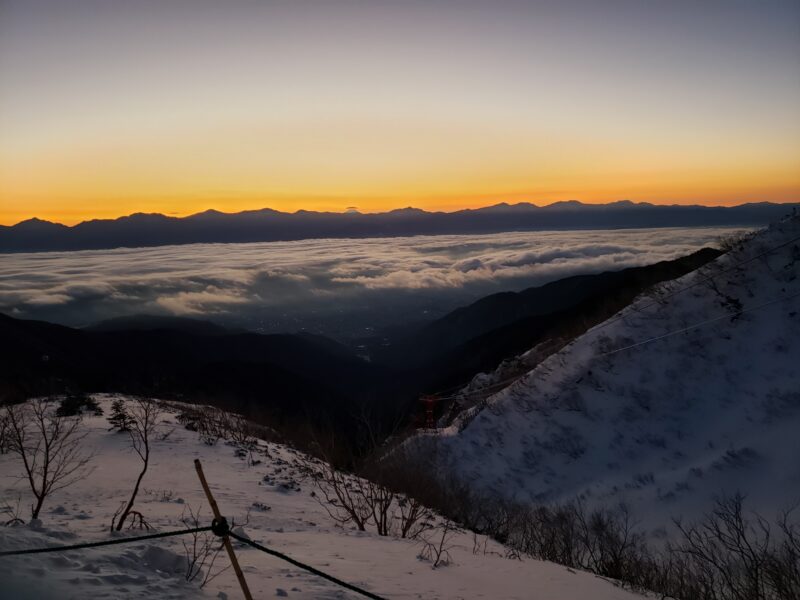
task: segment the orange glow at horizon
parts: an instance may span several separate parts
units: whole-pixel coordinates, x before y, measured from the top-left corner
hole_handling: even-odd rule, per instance
[[[728,205],[757,201],[787,202],[800,200],[800,141],[753,137],[746,145],[722,138],[698,147],[685,147],[675,134],[664,130],[661,144],[652,149],[634,130],[623,140],[607,142],[567,132],[544,132],[538,127],[513,130],[461,124],[421,124],[353,123],[347,120],[320,125],[281,123],[213,130],[164,126],[163,132],[147,135],[131,132],[112,142],[75,130],[68,144],[51,142],[11,153],[0,146],[0,223],[8,225],[33,217],[69,224],[97,218],[114,218],[138,212],[183,216],[211,209],[227,212],[268,208],[289,212],[304,210],[342,212],[354,205],[362,212],[380,212],[408,206],[449,211],[506,202],[544,204],[571,199],[591,203],[627,200],[657,203]]]
[[[445,3],[367,3],[345,0],[299,3],[267,1],[236,5],[201,0],[143,3],[63,2],[4,1],[0,31],[0,224],[9,225],[34,217],[67,224],[144,212],[183,216],[211,209],[227,212],[258,209],[380,212],[408,206],[448,211],[507,202],[543,204],[567,200],[595,203],[623,200],[654,203],[724,205],[800,201],[800,39],[796,34],[800,6],[769,7],[756,3],[711,3],[705,7],[675,3],[629,3],[617,12],[594,2],[524,2],[502,7],[488,0],[475,0],[471,10],[455,11]]]
[[[673,204],[731,205],[757,201],[790,202],[800,197],[800,142],[777,138],[753,138],[745,145],[722,138],[709,145],[684,147],[681,137],[664,130],[660,146],[652,148],[634,131],[622,141],[606,142],[569,132],[551,132],[540,127],[492,129],[485,126],[454,123],[387,123],[342,119],[319,124],[277,122],[215,129],[180,127],[164,122],[161,132],[146,134],[130,131],[112,142],[76,129],[67,143],[30,144],[26,151],[11,152],[0,146],[0,224],[10,225],[33,216],[70,225],[84,220],[119,217],[138,212],[184,216],[210,209],[228,212],[269,208],[289,212],[304,210],[343,212],[352,205],[362,212],[379,212],[410,206],[424,209],[450,211],[507,202],[529,202],[540,205],[568,199],[596,203],[620,200]]]
[[[256,199],[218,197],[214,200],[206,198],[196,199],[174,199],[157,198],[110,202],[101,200],[70,203],[69,210],[55,204],[49,211],[43,203],[43,209],[35,212],[0,210],[0,225],[12,226],[31,217],[71,226],[81,222],[97,219],[115,219],[137,213],[157,213],[173,217],[184,217],[210,210],[229,213],[270,209],[291,213],[300,210],[341,213],[353,208],[362,213],[379,213],[407,207],[419,208],[431,212],[437,211],[446,212],[481,208],[504,202],[509,204],[528,203],[543,206],[559,201],[577,200],[586,204],[599,204],[625,200],[667,205],[735,206],[743,203],[768,201],[779,203],[800,202],[800,186],[784,189],[773,190],[767,195],[760,190],[735,194],[717,193],[687,197],[654,194],[638,195],[614,193],[584,195],[567,193],[557,193],[542,195],[532,193],[490,194],[472,196],[466,195],[450,197],[360,198],[349,196],[343,199],[314,197],[272,198],[266,196]],[[80,206],[87,207],[84,213]]]

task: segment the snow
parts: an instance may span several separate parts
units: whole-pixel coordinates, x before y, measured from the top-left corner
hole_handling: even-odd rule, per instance
[[[714,496],[739,490],[747,494],[747,506],[768,517],[800,500],[800,375],[800,295],[614,354],[606,353],[736,311],[737,301],[746,310],[800,292],[800,243],[792,242],[760,259],[750,260],[761,252],[800,237],[800,218],[779,222],[715,262],[664,287],[667,293],[689,287],[673,296],[645,295],[619,314],[540,362],[519,381],[455,418],[450,426],[405,440],[406,447],[428,449],[433,444],[444,465],[487,493],[533,502],[565,501],[580,496],[587,502],[609,506],[624,501],[652,535],[663,537],[671,517],[695,518],[708,509]],[[192,465],[199,458],[222,511],[248,537],[386,598],[521,598],[622,600],[639,597],[602,578],[542,561],[505,559],[506,549],[491,541],[487,553],[473,551],[472,533],[462,531],[455,536],[451,564],[434,569],[419,557],[419,543],[338,527],[311,495],[311,485],[301,477],[305,456],[289,447],[260,441],[256,465],[223,440],[212,446],[178,424],[174,413],[167,413],[159,427],[165,437],[155,440],[151,464],[135,506],[158,532],[179,529],[185,509],[201,510],[201,522],[209,522],[211,513]],[[228,569],[201,590],[197,581],[185,582],[184,536],[86,550],[0,559],[0,598],[241,598],[234,575]],[[0,549],[29,548],[139,534],[139,529],[112,535],[108,529],[115,511],[127,497],[141,465],[126,435],[108,431],[107,418],[86,414],[82,425],[89,433],[84,443],[95,452],[90,475],[48,499],[38,520],[25,525],[0,528]],[[255,598],[354,598],[358,596],[263,553],[237,544],[237,552]],[[18,458],[0,453],[0,503],[21,501],[23,519],[31,497]],[[476,379],[473,386],[499,381],[501,372]],[[106,415],[115,396],[97,395]],[[703,280],[713,274],[716,287]],[[228,564],[223,553],[217,565]]]
[[[310,494],[312,486],[301,479],[302,454],[288,447],[259,441],[259,464],[249,465],[247,459],[236,455],[236,448],[221,441],[214,445],[203,444],[197,433],[181,428],[171,413],[158,425],[162,433],[173,432],[154,442],[151,463],[135,506],[158,532],[182,528],[181,515],[188,506],[201,511],[201,522],[210,522],[210,512],[192,463],[198,457],[222,512],[252,539],[384,597],[401,599],[472,598],[521,598],[623,600],[639,597],[602,578],[543,561],[504,559],[504,547],[489,542],[487,554],[473,554],[472,533],[458,533],[451,551],[453,565],[432,569],[430,563],[419,560],[420,546],[414,542],[337,527]],[[76,551],[0,559],[0,598],[28,599],[71,598],[241,598],[241,593],[230,568],[201,590],[197,581],[185,582],[184,536]],[[83,425],[89,433],[84,443],[95,452],[91,474],[47,500],[37,523],[0,528],[0,548],[5,550],[102,540],[118,535],[138,535],[140,530],[109,534],[111,518],[121,502],[127,499],[141,463],[130,449],[127,435],[109,431],[106,416],[85,415]],[[284,597],[302,599],[361,597],[263,553],[237,544],[237,554],[255,598]],[[27,520],[30,495],[18,458],[8,453],[0,456],[0,504],[21,498],[21,516]],[[97,395],[107,417],[114,396]],[[217,560],[219,565],[228,565],[224,552]]]
[[[407,447],[435,453],[442,465],[487,494],[535,503],[568,501],[581,496],[588,504],[611,506],[624,502],[651,535],[663,537],[673,517],[697,518],[710,509],[714,497],[739,491],[747,495],[746,506],[770,519],[800,500],[800,321],[800,217],[781,220],[702,269],[663,286],[658,294],[645,294],[606,323],[600,324],[533,368],[518,381],[456,417],[447,428],[423,432],[406,442]],[[737,311],[737,300],[747,312],[620,352],[606,353]],[[752,258],[781,244],[787,244],[761,258]],[[749,309],[783,298],[789,298],[754,310]],[[716,289],[706,280],[713,275]],[[688,290],[664,296],[687,286]]]

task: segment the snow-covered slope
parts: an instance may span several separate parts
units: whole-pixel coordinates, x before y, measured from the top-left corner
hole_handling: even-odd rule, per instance
[[[713,496],[740,491],[747,495],[747,506],[771,518],[800,499],[800,218],[794,216],[775,224],[709,265],[640,298],[613,318],[594,328],[542,362],[521,379],[458,418],[446,429],[424,433],[408,441],[409,447],[437,445],[436,456],[448,468],[487,493],[532,502],[566,501],[579,497],[608,507],[624,501],[654,534],[674,516],[695,517],[710,508]]]
[[[262,462],[252,465],[223,442],[207,446],[197,434],[177,425],[174,414],[167,414],[159,428],[165,439],[156,439],[151,463],[136,506],[158,531],[181,529],[181,515],[187,507],[202,508],[202,522],[210,521],[210,512],[193,467],[193,460],[199,457],[223,513],[241,523],[250,510],[249,523],[243,529],[248,537],[387,598],[520,598],[630,600],[637,597],[600,578],[541,561],[504,559],[502,546],[488,543],[489,554],[473,553],[473,535],[462,532],[455,537],[451,565],[433,570],[430,564],[417,558],[421,549],[415,542],[338,528],[311,495],[312,487],[301,479],[302,454],[284,446],[260,441],[255,457]],[[13,558],[0,558],[0,598],[26,599],[147,598],[241,598],[241,593],[230,569],[200,590],[196,582],[185,582],[184,538],[170,538],[95,549]],[[106,417],[86,416],[83,425],[89,431],[85,447],[95,449],[94,471],[85,479],[47,499],[39,523],[0,528],[0,550],[108,539],[111,519],[120,502],[127,499],[141,463],[130,449],[127,435],[109,431]],[[255,598],[285,597],[303,599],[360,597],[256,550],[245,547],[236,550]],[[27,520],[30,494],[17,457],[4,453],[0,457],[0,506],[21,496],[21,516]],[[107,416],[112,397],[99,397]],[[228,564],[223,553],[216,564]]]

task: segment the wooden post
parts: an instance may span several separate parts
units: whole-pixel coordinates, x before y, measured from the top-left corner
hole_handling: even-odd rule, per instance
[[[229,538],[226,534],[223,538],[223,542],[243,592],[245,600],[253,600],[251,594]],[[215,519],[219,519],[222,517],[217,504],[212,494],[204,475],[201,464],[199,459],[195,459],[194,463],[200,481],[210,505]]]

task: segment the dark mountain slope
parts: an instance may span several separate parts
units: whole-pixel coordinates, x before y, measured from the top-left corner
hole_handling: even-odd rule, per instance
[[[97,332],[130,331],[134,330],[143,331],[151,331],[163,329],[203,335],[221,335],[233,332],[229,329],[208,321],[190,318],[155,315],[132,315],[108,319],[82,329]]]
[[[567,309],[612,290],[632,289],[636,290],[661,281],[674,278],[699,267],[720,255],[720,251],[708,247],[690,255],[671,261],[663,261],[650,265],[594,274],[573,276],[517,292],[504,292],[485,297],[468,306],[457,309],[427,326],[415,339],[427,346],[431,344],[454,347],[470,339],[525,318],[553,313]]]
[[[468,380],[477,372],[492,370],[503,360],[525,351],[543,341],[550,339],[570,340],[595,324],[606,319],[630,303],[636,296],[657,283],[679,277],[702,266],[720,255],[722,251],[706,248],[673,261],[663,261],[650,265],[597,274],[572,277],[517,293],[494,294],[443,317],[393,347],[388,347],[380,359],[397,367],[404,366],[413,370],[415,379],[428,389],[444,387]]]
[[[122,391],[207,402],[267,418],[270,423],[315,421],[323,425],[343,428],[361,404],[382,397],[387,408],[394,406],[392,395],[383,389],[389,370],[365,363],[334,342],[313,336],[295,335],[263,335],[244,333],[206,335],[166,329],[111,331],[84,331],[37,321],[22,321],[0,314],[0,393],[10,399],[71,389],[91,391]]]

